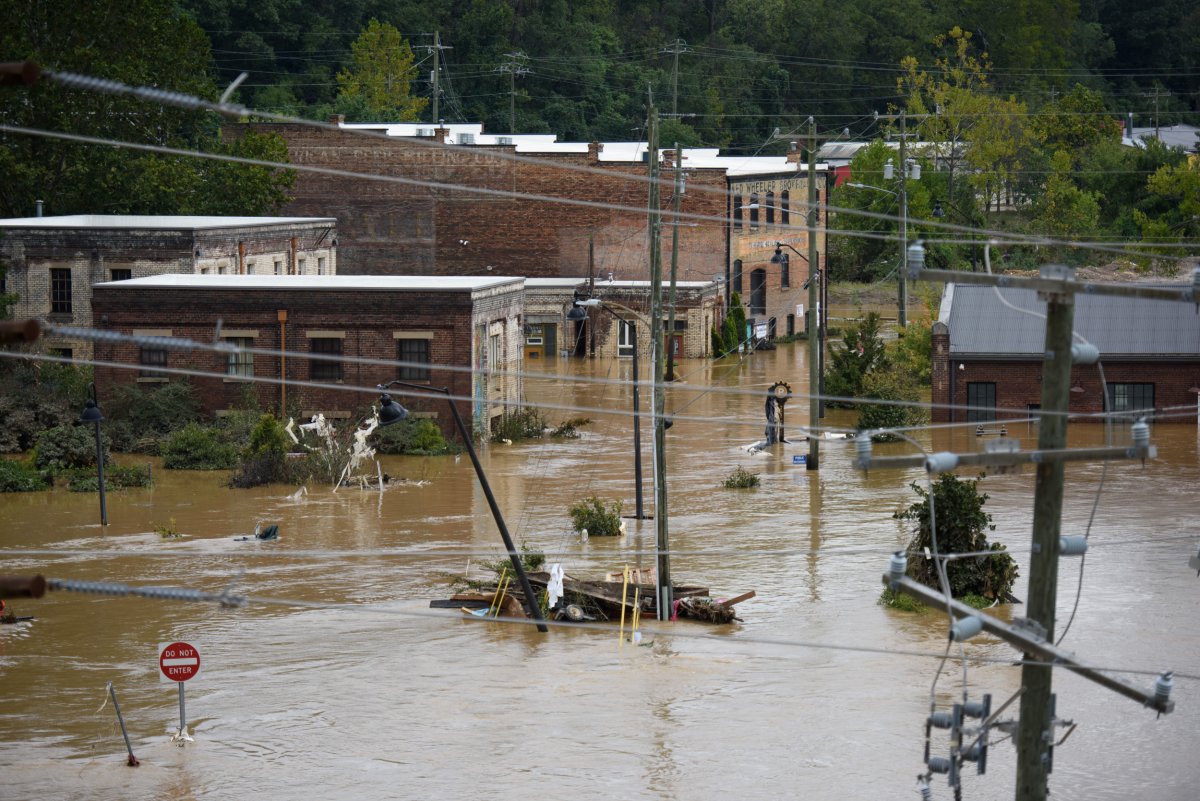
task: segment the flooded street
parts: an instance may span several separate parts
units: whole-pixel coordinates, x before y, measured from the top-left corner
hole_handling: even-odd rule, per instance
[[[384,471],[409,480],[381,493],[313,486],[297,500],[291,486],[229,491],[223,474],[155,470],[154,489],[108,493],[109,528],[101,530],[96,495],[55,492],[0,495],[4,573],[233,592],[294,602],[229,609],[197,604],[59,593],[13,603],[32,623],[0,627],[0,799],[258,799],[399,799],[460,798],[829,799],[906,798],[919,774],[930,691],[945,644],[945,616],[894,612],[877,604],[889,552],[906,545],[910,534],[891,514],[918,499],[908,483],[924,478],[918,470],[862,473],[852,469],[853,443],[822,442],[819,472],[791,465],[792,452],[748,455],[743,447],[762,437],[765,388],[780,379],[807,393],[806,351],[802,342],[738,361],[684,361],[665,404],[675,423],[666,437],[674,581],[707,585],[718,598],[756,590],[731,626],[646,621],[644,645],[620,644],[616,632],[469,621],[427,604],[450,595],[446,576],[500,555],[500,540],[468,458],[383,458]],[[1064,645],[1093,665],[1152,673],[1122,676],[1149,689],[1160,670],[1200,673],[1200,580],[1187,564],[1197,545],[1194,511],[1200,468],[1195,425],[1156,425],[1157,461],[1110,464],[1091,533],[1079,609]],[[653,563],[654,522],[629,520],[626,537],[583,542],[571,528],[567,508],[590,494],[634,505],[629,363],[598,359],[552,362],[526,379],[526,393],[552,423],[581,414],[591,419],[580,439],[486,446],[480,455],[513,537],[581,578]],[[1050,788],[1057,799],[1194,799],[1200,779],[1200,681],[1176,678],[1176,713],[1161,717],[1083,678],[1057,671],[1058,714],[1079,726],[1055,753]],[[1022,569],[1015,595],[1025,597],[1035,474],[1029,469],[982,481],[997,529],[988,536],[1009,546]],[[1002,702],[1020,686],[1013,648],[986,635],[966,644],[968,692]],[[159,682],[158,644],[179,639],[200,647],[204,668],[185,689],[193,742],[181,749],[169,741],[179,724],[176,687]],[[1007,740],[992,747],[985,777],[968,765],[963,796],[985,800],[1013,798],[1016,756]],[[1063,533],[1083,534],[1103,471],[1100,464],[1068,465]],[[101,710],[108,681],[114,682],[141,768],[128,769],[111,704]],[[926,448],[965,450],[981,447],[970,428],[919,434]],[[1059,579],[1059,634],[1075,600],[1080,563],[1064,558]],[[955,658],[936,684],[941,707],[962,698],[963,668]],[[642,427],[645,506],[652,512],[652,426],[646,414]],[[720,485],[738,464],[762,476],[761,488],[731,492]],[[280,526],[277,543],[235,542],[260,520]],[[1073,425],[1070,445],[1104,445],[1106,427]],[[806,423],[807,401],[798,397],[787,408],[789,427]],[[1008,432],[1034,448],[1037,428],[1017,423]],[[852,426],[855,413],[831,409],[826,424]],[[167,524],[189,536],[165,541],[154,530]],[[944,777],[934,777],[934,798],[951,798]],[[911,453],[911,445],[876,446],[876,453]],[[1128,426],[1108,430],[1117,444],[1129,441]],[[54,554],[10,556],[18,549],[52,549]]]

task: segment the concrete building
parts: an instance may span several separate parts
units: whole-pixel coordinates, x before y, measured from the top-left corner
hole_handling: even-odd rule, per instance
[[[88,327],[92,325],[91,293],[93,284],[172,273],[191,274],[330,275],[337,274],[336,221],[332,218],[99,215],[73,215],[0,220],[0,258],[9,266],[5,289],[19,296],[12,315],[17,318],[33,318],[63,326]],[[88,342],[47,337],[46,346],[63,355],[84,359],[92,357],[92,348]]]
[[[1045,315],[1045,304],[1031,289],[1000,289],[1004,304],[991,287],[949,284],[945,289],[938,318],[932,328],[932,394],[934,422],[983,422],[1025,417],[1040,408],[1045,320],[1018,310]],[[1200,383],[1200,319],[1192,305],[1180,302],[1079,294],[1075,298],[1074,330],[1099,349],[1107,385],[1107,410],[1169,422],[1196,423]],[[1071,373],[1070,411],[1081,415],[1105,412],[1105,394],[1096,366],[1076,366]],[[939,404],[975,407],[970,409],[947,409]]]
[[[117,383],[159,384],[178,379],[170,370],[202,371],[208,375],[188,378],[197,389],[205,412],[214,414],[240,406],[251,392],[262,408],[306,419],[319,412],[333,419],[351,419],[379,398],[373,386],[395,379],[451,389],[467,422],[486,436],[492,420],[518,405],[522,392],[521,372],[524,300],[524,279],[507,277],[318,276],[204,275],[166,275],[98,284],[93,291],[92,310],[99,328],[131,335],[180,337],[205,342],[221,341],[237,348],[269,350],[273,353],[190,351],[121,343],[102,343],[95,346],[98,360],[125,363],[129,368],[96,367],[96,379],[103,389]],[[455,435],[446,400],[404,397],[407,389],[394,392],[411,411],[436,418],[447,436]],[[359,363],[356,359],[383,360],[388,364]],[[249,382],[252,376],[277,383]]]

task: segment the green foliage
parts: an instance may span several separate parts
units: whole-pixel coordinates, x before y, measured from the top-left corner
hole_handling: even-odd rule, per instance
[[[521,543],[519,557],[523,570],[527,573],[536,572],[542,569],[546,561],[545,554],[539,551],[533,551],[527,543]],[[511,577],[513,573],[511,558],[507,555],[493,561],[481,560],[480,567],[493,572],[497,579],[506,573]]]
[[[730,298],[729,306],[723,319],[719,324],[719,330],[715,329],[712,334],[713,358],[719,358],[729,354],[738,352],[743,341],[747,318],[738,293],[734,292]]]
[[[898,370],[875,370],[864,377],[862,390],[865,397],[883,400],[903,402],[905,405],[872,403],[859,405],[858,431],[920,426],[929,420],[925,410],[916,404],[920,399],[920,389],[911,376]],[[899,439],[897,435],[884,432],[871,436],[876,441],[889,441]]]
[[[550,432],[550,436],[553,438],[572,439],[579,438],[579,429],[591,423],[591,419],[579,417],[567,419],[561,423]]]
[[[200,418],[200,405],[194,388],[186,379],[173,379],[167,383],[147,385],[133,384],[122,384],[113,388],[108,399],[103,399],[101,405],[107,419],[103,426],[112,438],[114,451],[123,452],[135,452],[156,455],[169,435]]]
[[[105,465],[105,491],[135,488],[147,488],[152,486],[152,475],[148,465],[137,466]],[[70,492],[98,492],[99,486],[98,474],[94,467],[90,469],[78,468],[62,472],[61,477],[66,478]]]
[[[921,612],[926,609],[925,605],[908,595],[885,587],[878,601],[879,604],[899,611],[910,612]]]
[[[522,440],[539,439],[543,437],[548,427],[545,419],[535,407],[529,406],[506,412],[491,425],[491,442],[500,442],[507,440],[514,442]]]
[[[620,513],[623,505],[619,500],[608,503],[595,496],[591,496],[572,505],[569,512],[575,531],[580,532],[586,530],[590,536],[619,536],[621,532]]]
[[[941,554],[993,551],[996,555],[954,560],[946,563],[947,577],[953,596],[977,595],[993,601],[1008,602],[1018,571],[1015,561],[1002,544],[988,542],[986,532],[995,528],[989,515],[983,509],[988,497],[977,490],[978,480],[961,480],[949,473],[939,475],[933,485],[934,515],[931,517],[930,493],[917,483],[910,484],[921,500],[894,515],[896,519],[916,522],[916,531],[907,549],[909,576],[929,587],[940,588],[933,560],[924,559],[925,548],[933,549],[931,519],[936,519],[937,552]]]
[[[1062,237],[1091,237],[1099,225],[1100,207],[1098,197],[1079,188],[1071,177],[1073,162],[1071,155],[1065,151],[1056,151],[1051,158],[1051,174],[1047,180],[1037,211],[1035,222],[1051,235]]]
[[[880,335],[883,320],[876,312],[869,312],[866,317],[845,331],[842,344],[829,346],[832,353],[826,371],[826,391],[828,395],[851,398],[864,397],[864,383],[868,374],[876,370],[886,370],[890,365],[885,347]],[[829,401],[828,406],[849,406],[846,402]]]
[[[920,312],[914,318],[910,318],[909,324],[895,341],[886,347],[888,360],[897,372],[914,385],[927,387],[931,386],[932,362],[932,328],[938,301],[938,295],[929,294],[923,300]]]
[[[243,451],[243,458],[266,456],[282,456],[289,451],[289,438],[283,424],[271,414],[263,414],[251,432],[248,444]]]
[[[723,487],[727,489],[731,489],[754,488],[760,486],[761,482],[758,474],[752,473],[739,465],[732,472],[723,483]]]
[[[0,459],[0,492],[26,492],[44,490],[49,488],[50,484],[43,475],[27,463],[10,459]]]
[[[363,116],[355,115],[355,121],[415,121],[428,104],[428,100],[411,95],[411,85],[416,76],[413,51],[394,26],[371,19],[366,28],[351,45],[351,64],[337,74],[340,101],[357,102]]]
[[[410,417],[402,421],[382,428],[376,429],[371,438],[372,446],[381,454],[433,456],[459,452],[461,447],[446,440],[441,430],[432,419]]]
[[[39,435],[34,455],[34,464],[37,469],[55,475],[82,468],[96,470],[96,458],[95,431],[93,425],[62,425],[45,430]],[[102,428],[101,441],[105,464],[110,464],[110,444]]]
[[[189,423],[186,427],[170,435],[162,448],[163,464],[166,469],[207,470],[221,470],[234,468],[238,461],[238,449],[233,445],[222,441],[223,432],[217,429],[204,427],[196,423]]]
[[[5,360],[0,365],[0,418],[4,423],[0,428],[0,453],[24,452],[33,448],[40,433],[45,429],[74,422],[82,411],[87,394],[87,386],[92,377],[91,369],[49,362],[16,362]]]
[[[290,459],[287,455],[290,440],[283,426],[273,415],[263,414],[251,432],[248,444],[242,451],[240,460],[235,471],[229,478],[229,486],[236,488],[245,488],[275,483],[301,483],[309,477],[311,469],[307,459]]]

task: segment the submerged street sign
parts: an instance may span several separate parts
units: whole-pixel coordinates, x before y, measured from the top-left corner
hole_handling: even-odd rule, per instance
[[[184,682],[196,676],[200,669],[200,654],[196,648],[185,642],[175,642],[161,648],[159,659],[160,671],[167,681]]]

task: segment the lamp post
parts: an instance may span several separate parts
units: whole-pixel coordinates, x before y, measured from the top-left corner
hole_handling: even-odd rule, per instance
[[[809,277],[802,288],[808,290],[808,302],[809,308],[806,315],[806,326],[809,344],[810,419],[808,440],[809,444],[809,453],[806,463],[806,470],[817,470],[819,466],[819,437],[818,424],[821,414],[821,399],[823,387],[823,327],[821,319],[817,314],[819,290],[824,284],[820,270],[810,262],[808,257],[789,244],[778,242],[770,263],[779,264],[787,263],[788,256],[782,252],[782,247],[787,247],[803,259],[809,267]],[[826,313],[822,307],[822,314]]]
[[[633,421],[635,488],[635,519],[649,519],[644,513],[643,486],[643,475],[641,458],[639,365],[637,331],[635,322],[620,315],[609,306],[616,305],[610,301],[602,301],[596,297],[582,300],[576,300],[566,319],[576,321],[587,319],[586,309],[591,308],[602,309],[629,327],[632,350],[633,394]],[[631,310],[624,308],[628,313],[633,314]]]
[[[530,617],[538,622],[538,630],[543,633],[548,631],[535,594],[522,565],[520,556],[514,545],[496,500],[472,443],[471,438],[448,387],[435,387],[410,383],[399,380],[393,380],[377,386],[377,390],[386,390],[396,385],[415,390],[440,394],[445,396],[450,407],[454,422],[469,456],[509,556],[514,571],[518,578],[525,600],[526,610]],[[381,395],[379,417],[381,427],[400,422],[408,417],[408,411],[386,393]]]
[[[98,405],[95,386],[94,382],[89,384],[89,396],[77,424],[94,423],[98,476],[98,484],[101,520],[103,527],[108,525],[106,509],[106,497],[104,475],[104,457],[101,436],[100,423],[105,419]]]
[[[935,199],[933,208],[931,212],[932,216],[937,219],[945,218],[946,214],[943,203],[948,206],[970,224],[974,228],[978,227],[976,219],[971,215],[966,214],[953,203],[939,199]],[[972,238],[972,272],[976,272],[978,267],[978,243],[973,233]]]

